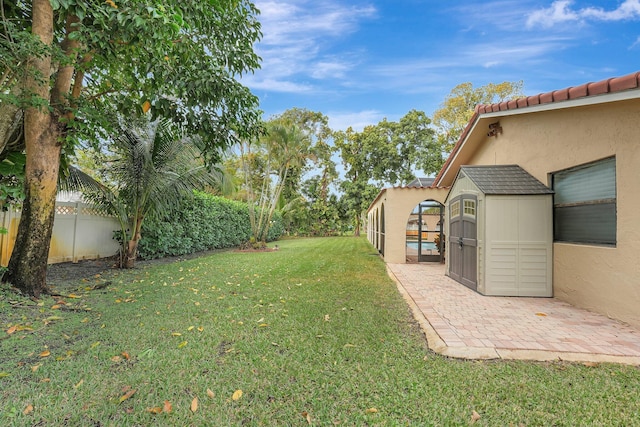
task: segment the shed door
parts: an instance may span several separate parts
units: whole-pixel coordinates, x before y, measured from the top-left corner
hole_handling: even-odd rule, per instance
[[[450,232],[449,243],[450,271],[450,276],[455,280],[474,290],[477,288],[477,262],[476,264],[477,253],[476,249],[477,245],[477,198],[472,195],[463,195],[453,198],[450,204],[449,216],[450,220],[449,227]]]

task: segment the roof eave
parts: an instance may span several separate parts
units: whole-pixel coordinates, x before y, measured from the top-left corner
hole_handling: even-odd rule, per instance
[[[457,174],[457,169],[461,165],[460,160],[468,151],[472,150],[486,138],[485,126],[479,126],[487,121],[492,121],[503,117],[573,108],[636,99],[640,98],[640,89],[630,89],[605,94],[589,96],[561,101],[551,102],[505,110],[486,112],[479,112],[485,106],[478,106],[467,126],[445,163],[436,177],[433,185],[438,187],[451,185]],[[478,133],[477,128],[483,129],[482,133]]]

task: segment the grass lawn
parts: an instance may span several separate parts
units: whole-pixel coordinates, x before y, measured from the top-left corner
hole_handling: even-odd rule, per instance
[[[362,238],[347,237],[280,241],[278,252],[258,253],[224,252],[186,261],[154,264],[124,272],[110,271],[103,275],[60,285],[55,289],[68,297],[47,297],[37,302],[17,296],[4,287],[0,291],[0,426],[132,426],[136,425],[205,426],[244,425],[254,426],[411,425],[545,426],[608,425],[623,426],[640,425],[640,368],[605,364],[594,366],[566,363],[529,363],[514,361],[465,361],[448,359],[430,352],[421,332],[373,248]],[[87,290],[106,281],[112,282],[107,288]]]

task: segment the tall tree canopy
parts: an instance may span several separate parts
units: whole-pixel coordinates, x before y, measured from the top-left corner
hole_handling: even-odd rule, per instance
[[[287,213],[284,218],[295,216],[294,209],[305,210],[305,215],[298,215],[297,219],[307,222],[298,224],[306,233],[316,235],[327,235],[335,232],[339,227],[338,209],[335,202],[335,198],[330,195],[330,186],[336,183],[339,175],[336,168],[336,164],[332,157],[336,150],[335,146],[331,143],[332,131],[328,124],[328,117],[321,113],[299,108],[295,108],[284,111],[278,118],[299,127],[308,138],[310,142],[309,160],[296,181],[291,181],[287,188],[283,214]],[[299,203],[297,199],[302,199],[305,203]]]
[[[476,88],[469,82],[458,84],[445,99],[440,108],[434,112],[433,122],[436,127],[438,142],[443,148],[445,153],[449,153],[461,135],[465,127],[473,115],[476,104],[489,104],[522,97],[523,81],[516,82],[504,82],[496,84],[492,83]]]
[[[92,136],[100,129],[109,130],[114,113],[146,112],[150,110],[152,115],[168,117],[186,126],[188,132],[204,135],[204,151],[209,159],[215,158],[219,147],[229,145],[236,137],[249,138],[260,126],[257,98],[236,80],[238,76],[258,68],[259,60],[252,47],[261,36],[256,7],[248,0],[222,0],[167,2],[156,0],[104,1],[58,0],[34,0],[30,2],[2,2],[3,24],[0,52],[2,75],[0,102],[17,105],[24,110],[24,136],[26,151],[25,180],[25,200],[17,238],[6,279],[24,292],[37,297],[45,287],[46,267],[55,206],[56,188],[61,152],[73,152],[74,142],[79,135]]]
[[[366,166],[370,171],[370,177],[381,184],[397,185],[407,184],[414,179],[416,170],[421,170],[426,174],[431,174],[438,171],[442,163],[441,147],[435,143],[434,132],[430,127],[431,121],[423,111],[411,110],[397,122],[391,122],[384,119],[375,126],[366,126],[362,133],[364,148],[366,155]]]
[[[370,166],[367,159],[368,153],[364,132],[357,132],[350,127],[345,131],[337,131],[334,135],[334,142],[340,153],[345,170],[345,178],[341,184],[341,188],[344,193],[343,197],[346,201],[349,216],[351,217],[354,229],[354,235],[359,237],[362,221],[362,213],[366,210],[378,191],[378,187],[369,182],[371,175]]]
[[[381,187],[385,185],[406,185],[415,178],[415,171],[420,170],[426,174],[434,174],[439,170],[443,162],[441,146],[436,142],[430,120],[423,111],[411,110],[397,122],[392,122],[385,119],[375,125],[366,126],[361,133],[350,129],[334,133],[335,146],[339,149],[346,172],[346,179],[340,184],[354,225],[355,235],[359,234],[363,214]]]

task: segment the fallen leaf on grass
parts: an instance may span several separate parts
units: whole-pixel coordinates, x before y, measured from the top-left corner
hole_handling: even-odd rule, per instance
[[[180,348],[181,348],[185,347],[188,343],[188,341],[184,341],[180,343],[180,345],[179,343],[177,347]]]
[[[129,389],[124,395],[119,398],[119,403],[121,403],[133,396],[136,392],[136,390],[134,389]]]
[[[56,304],[52,306],[51,309],[54,310],[58,309],[62,306],[60,304]]]
[[[191,403],[190,408],[191,411],[195,413],[197,411],[198,407],[198,398],[196,397],[195,396]]]
[[[534,314],[537,316],[544,317],[548,316],[547,315],[547,314],[540,312],[538,312]]]
[[[306,411],[303,411],[301,414],[306,420],[307,421],[310,426],[312,422],[310,414]]]
[[[10,335],[17,331],[17,325],[15,325],[6,330],[6,333]]]
[[[170,335],[175,336],[181,336],[182,334],[178,332],[174,332]]]
[[[329,314],[325,314],[327,315],[324,315],[324,321],[326,322],[330,321],[330,317]]]
[[[78,383],[74,385],[74,389],[75,387],[76,389],[80,387],[83,383],[84,381],[82,378]]]
[[[168,413],[172,412],[172,407],[171,403],[167,400],[165,400],[164,403],[163,407],[163,411],[166,413]]]
[[[482,418],[481,417],[476,411],[473,411],[472,414],[472,418],[471,416],[472,423],[474,423]]]
[[[583,362],[583,365],[587,367],[597,367],[599,364],[596,362]]]
[[[190,331],[194,329],[196,327],[193,326],[191,326],[186,329],[189,331]]]
[[[209,389],[208,388],[206,392],[207,394],[210,398],[214,398],[215,397],[215,393],[211,390]]]
[[[39,364],[37,365],[35,365],[31,367],[32,372],[36,372],[39,368],[40,367],[43,365]]]
[[[129,356],[128,352],[122,352],[121,355],[125,360],[130,360],[130,354]]]
[[[203,332],[204,328],[204,327],[201,326],[196,329],[200,332]]]
[[[116,355],[111,358],[111,361],[115,363],[118,363],[123,360],[122,359],[121,357]]]
[[[55,361],[63,361],[67,359],[70,355],[66,355],[68,356],[60,356],[56,357]]]
[[[49,350],[46,350],[42,352],[38,355],[43,358],[45,357],[49,357],[51,354]]]
[[[147,412],[154,414],[158,414],[162,413],[163,409],[162,407],[153,407],[151,408],[147,408],[146,411]]]
[[[0,378],[3,378],[8,377],[12,374],[5,372],[0,372]]]
[[[48,325],[52,322],[62,320],[64,320],[64,318],[60,316],[50,316],[45,319],[43,319],[43,323],[46,325]]]
[[[25,415],[28,415],[33,412],[34,408],[30,403],[23,411],[24,416]]]
[[[376,408],[372,407],[373,408],[369,408],[365,410],[365,413],[369,414],[378,413],[378,410]]]
[[[243,391],[239,389],[235,391],[232,396],[232,400],[235,401],[239,400],[242,396],[243,395]]]

